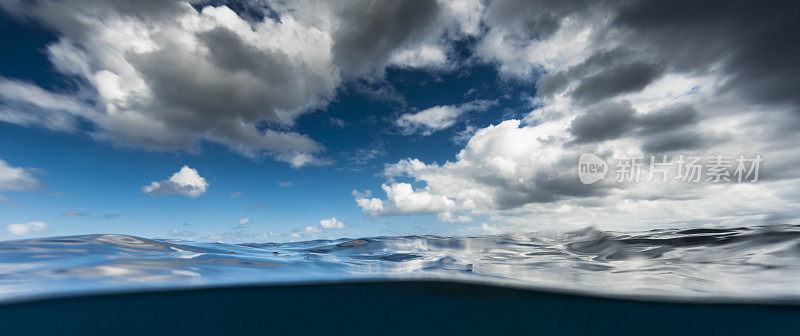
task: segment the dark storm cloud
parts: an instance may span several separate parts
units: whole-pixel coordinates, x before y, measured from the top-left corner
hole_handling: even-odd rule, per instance
[[[425,37],[428,29],[435,21],[440,11],[438,3],[433,0],[404,0],[400,1],[379,2],[375,1],[363,1],[353,2],[341,10],[342,25],[334,34],[334,46],[333,51],[335,63],[340,67],[345,74],[354,75],[360,75],[378,69],[382,69],[387,63],[393,52],[405,44],[411,44]]]
[[[551,96],[564,90],[570,82],[570,78],[568,77],[567,73],[563,72],[556,73],[551,73],[545,74],[540,77],[536,83],[536,93],[541,96]]]
[[[570,131],[574,138],[574,143],[589,143],[615,139],[631,136],[638,136],[643,143],[642,150],[648,153],[660,153],[678,150],[695,149],[712,144],[711,140],[694,130],[694,126],[698,119],[698,113],[692,105],[682,104],[671,106],[645,114],[638,114],[626,100],[622,102],[604,102],[591,107],[572,121]]]
[[[570,94],[577,101],[583,104],[590,104],[610,97],[614,97],[620,94],[639,91],[658,78],[664,73],[664,66],[651,60],[647,61],[638,60],[637,53],[627,49],[619,48],[597,51],[581,63],[561,72],[543,74],[536,83],[537,94],[545,96],[551,96],[565,90],[571,82],[578,83]]]
[[[590,108],[583,114],[575,118],[571,124],[570,131],[575,138],[575,142],[590,142],[615,139],[629,132],[635,124],[634,116],[635,112],[629,102],[604,102]]]
[[[672,106],[649,113],[639,118],[637,124],[641,126],[640,133],[645,135],[650,134],[668,131],[680,128],[687,125],[691,125],[698,121],[698,112],[693,106],[685,104],[681,104],[676,106]]]
[[[586,104],[595,102],[605,98],[616,96],[623,93],[634,92],[639,91],[656,79],[662,74],[662,70],[657,65],[638,62],[634,62],[602,70],[600,73],[589,76],[581,80],[577,88],[571,94],[578,102]]]
[[[590,10],[593,1],[578,0],[574,1],[557,1],[549,0],[539,1],[517,0],[510,0],[506,1],[489,1],[486,16],[495,24],[502,25],[511,32],[510,37],[522,41],[536,39],[547,39],[561,27],[561,21],[567,14]]]
[[[488,13],[516,13],[521,17],[536,7],[533,17],[572,16],[588,20],[588,7],[607,11],[613,19],[607,30],[596,32],[592,43],[601,45],[611,39],[617,47],[611,50],[599,49],[583,63],[563,72],[544,74],[537,82],[538,93],[545,96],[563,91],[571,81],[577,84],[572,96],[581,102],[588,103],[628,92],[637,92],[664,73],[682,73],[694,75],[704,75],[720,71],[730,77],[722,93],[727,92],[739,97],[744,97],[755,103],[788,106],[800,114],[800,60],[800,1],[778,1],[767,3],[743,0],[725,1],[646,1],[602,1],[589,4],[579,1],[555,4],[550,2],[504,1],[499,4],[490,4]],[[530,36],[548,36],[552,34],[552,28],[530,25]],[[511,26],[515,23],[500,22],[495,25]],[[517,17],[517,25],[526,20]],[[520,36],[519,43],[524,43],[525,38]],[[513,39],[514,33],[505,37]]]
[[[614,24],[630,32],[630,43],[655,50],[672,71],[702,73],[711,71],[714,65],[722,65],[721,69],[731,77],[727,89],[759,103],[772,104],[787,104],[797,111],[800,104],[800,69],[800,1],[782,1],[762,2],[741,0],[737,1],[651,1],[631,2],[621,8]]]
[[[641,148],[645,153],[652,154],[658,154],[673,151],[695,149],[703,147],[705,140],[701,134],[693,130],[685,130],[687,131],[682,131],[662,133],[645,138]]]

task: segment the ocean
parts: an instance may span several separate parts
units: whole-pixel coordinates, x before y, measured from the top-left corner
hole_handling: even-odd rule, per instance
[[[481,334],[504,335],[560,334],[625,335],[725,334],[800,335],[800,226],[784,225],[729,228],[663,229],[638,232],[613,232],[590,229],[565,233],[534,233],[456,237],[418,236],[322,240],[288,243],[252,244],[202,243],[107,234],[33,239],[0,242],[0,335],[92,335],[205,334],[436,335]]]

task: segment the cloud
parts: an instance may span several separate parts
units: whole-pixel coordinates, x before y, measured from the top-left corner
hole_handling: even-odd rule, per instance
[[[6,232],[12,235],[27,235],[42,232],[48,230],[48,224],[45,222],[35,221],[30,222],[20,223],[15,223],[7,225]]]
[[[65,217],[84,217],[89,215],[85,213],[77,210],[70,210],[65,212],[60,216]]]
[[[0,103],[0,121],[28,127],[43,127],[50,130],[70,132],[75,132],[80,117],[94,117],[93,107],[70,95],[49,92],[31,83],[10,79],[0,76]]]
[[[479,111],[485,111],[492,106],[496,105],[497,101],[477,100],[472,102],[456,105],[435,106],[415,113],[407,113],[402,115],[397,119],[396,124],[403,129],[403,133],[407,135],[417,133],[424,135],[429,135],[433,133],[450,127],[454,125],[459,117],[465,113]]]
[[[348,126],[348,124],[345,120],[338,118],[334,118],[330,117],[329,120],[331,126],[337,128],[342,129]]]
[[[242,192],[234,192],[229,195],[229,198],[238,198],[244,195]]]
[[[196,170],[185,165],[179,171],[174,174],[167,180],[163,180],[159,182],[151,182],[151,184],[142,188],[143,192],[151,196],[178,194],[195,198],[205,193],[209,185],[204,178],[200,176]]]
[[[345,224],[334,217],[329,218],[321,220],[319,224],[324,229],[340,229],[345,227]]]
[[[426,36],[426,30],[433,26],[440,12],[440,6],[436,1],[430,0],[414,1],[404,0],[388,2],[355,1],[348,4],[339,9],[341,14],[339,27],[334,33],[333,38],[335,42],[333,50],[334,61],[345,74],[359,75],[382,69],[387,65],[393,55],[400,50],[400,46],[419,44]]]
[[[276,155],[276,159],[282,161],[289,163],[292,168],[299,168],[310,165],[319,166],[323,166],[332,164],[334,162],[330,159],[325,159],[319,158],[307,153],[295,152],[296,153],[282,154]]]
[[[471,222],[474,220],[471,216],[465,215],[456,215],[449,211],[445,211],[438,214],[438,219],[443,222],[453,223],[456,222]]]
[[[271,231],[267,233],[259,232],[251,232],[248,226],[242,226],[240,225],[223,232],[211,234],[203,240],[209,240],[230,243],[254,243],[265,242],[272,237],[280,235],[279,234]]]
[[[14,11],[18,14],[41,22],[58,33],[59,39],[46,47],[47,54],[57,71],[83,85],[79,94],[61,94],[47,91],[28,83],[0,78],[0,97],[4,104],[0,120],[27,126],[41,126],[57,130],[74,131],[79,118],[94,124],[93,137],[123,146],[162,151],[180,149],[195,152],[201,140],[217,142],[247,157],[271,156],[298,166],[320,162],[309,159],[297,160],[298,155],[313,156],[325,149],[320,144],[305,135],[273,128],[292,126],[296,118],[310,109],[322,106],[332,97],[341,79],[333,65],[331,38],[327,32],[303,25],[287,15],[276,21],[266,18],[258,22],[248,22],[227,7],[208,6],[198,10],[184,2],[161,3],[158,10],[147,10],[145,4],[125,5],[117,2],[100,4],[77,0],[73,1],[47,1],[19,4]]]
[[[578,85],[571,93],[572,97],[578,102],[583,103],[592,103],[608,97],[612,97],[622,93],[639,91],[645,87],[661,75],[662,69],[655,65],[639,62],[632,62],[634,63],[625,64],[610,68],[604,69],[599,73],[583,78]]]
[[[385,202],[377,198],[368,198],[356,192],[352,193],[355,195],[357,204],[362,210],[374,216],[418,213],[431,214],[446,211],[455,208],[456,205],[454,201],[444,196],[432,194],[426,190],[414,190],[411,184],[405,183],[396,183],[389,185],[385,184],[381,186],[387,196],[387,201]]]
[[[255,203],[247,208],[247,210],[256,210],[264,207],[265,205],[266,207],[266,203]]]
[[[293,184],[293,182],[291,181],[281,181],[277,182],[278,186],[285,188],[291,187]]]
[[[334,98],[343,83],[380,81],[386,67],[441,69],[453,67],[449,61],[457,40],[478,34],[483,4],[477,0],[451,4],[431,0],[380,2],[365,0],[342,2],[265,2],[214,6],[185,1],[161,1],[129,3],[116,1],[99,3],[85,0],[47,1],[34,2],[6,1],[0,5],[8,13],[22,20],[36,21],[57,34],[57,39],[43,48],[57,73],[78,87],[72,91],[49,91],[25,81],[0,78],[0,121],[67,132],[86,132],[97,140],[125,147],[148,150],[199,152],[201,142],[212,142],[229,147],[232,151],[251,158],[270,157],[296,167],[331,164],[330,160],[321,156],[325,148],[311,137],[291,130],[299,116],[324,107]],[[87,130],[76,126],[86,121],[92,126]],[[339,119],[331,118],[334,127],[343,127]]]
[[[175,237],[182,237],[184,238],[189,237],[193,237],[197,235],[196,233],[192,231],[175,229],[171,229],[168,233],[170,236]]]
[[[34,177],[34,170],[29,168],[13,167],[6,162],[0,159],[0,191],[28,191],[40,188],[43,186],[41,182]]]
[[[594,106],[581,115],[577,116],[571,123],[570,131],[577,142],[592,142],[618,138],[629,131],[634,121],[634,111],[628,101],[622,102],[607,102]]]
[[[342,222],[334,217],[329,218],[320,220],[319,225],[311,225],[307,226],[302,230],[296,229],[291,232],[290,235],[295,238],[299,237],[303,233],[313,235],[319,234],[327,230],[342,229],[346,227],[346,223]]]
[[[658,226],[700,220],[731,225],[764,221],[774,213],[786,214],[797,210],[798,194],[778,192],[800,187],[800,174],[790,167],[800,163],[800,156],[794,148],[800,137],[794,129],[800,125],[797,95],[788,93],[799,86],[798,66],[785,51],[797,49],[798,13],[785,5],[763,6],[744,1],[709,3],[681,2],[666,4],[657,1],[609,2],[564,2],[490,1],[480,19],[486,32],[475,40],[473,60],[494,64],[504,77],[533,82],[538,94],[530,100],[532,109],[524,118],[507,120],[465,132],[463,146],[453,159],[443,163],[427,162],[411,157],[385,167],[384,198],[354,191],[355,202],[367,215],[430,214],[445,222],[473,216],[488,216],[490,220],[529,227],[562,229],[592,225],[610,229]],[[674,183],[617,184],[607,181],[586,186],[578,181],[576,168],[578,157],[589,151],[609,162],[622,155],[706,156],[718,152],[733,156],[759,154],[772,161],[759,183],[718,185]],[[429,113],[432,127],[418,126],[413,132],[433,132],[438,127],[452,127],[455,113],[451,107]]]
[[[238,225],[247,225],[252,224],[252,222],[251,218],[247,217],[242,217],[237,220]]]
[[[388,153],[385,148],[384,144],[380,142],[377,142],[364,147],[360,147],[348,152],[343,152],[342,155],[347,157],[349,161],[353,164],[357,166],[362,166],[366,165],[372,161],[386,156]]]

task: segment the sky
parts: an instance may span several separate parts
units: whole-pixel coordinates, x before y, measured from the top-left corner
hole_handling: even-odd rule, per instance
[[[103,233],[202,241],[257,242],[393,235],[461,235],[573,230],[588,227],[618,231],[676,227],[796,224],[800,215],[800,61],[800,3],[780,0],[768,5],[752,1],[327,1],[180,1],[0,0],[0,240]],[[585,183],[580,168],[585,158],[606,168],[596,181]],[[692,161],[699,174],[696,180],[685,174]]]

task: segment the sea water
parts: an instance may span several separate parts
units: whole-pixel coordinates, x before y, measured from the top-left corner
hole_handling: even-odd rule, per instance
[[[800,334],[800,226],[785,225],[764,227],[663,229],[640,232],[611,232],[588,229],[567,233],[533,233],[460,237],[417,236],[324,240],[288,243],[250,244],[201,243],[108,234],[34,239],[0,242],[0,335],[33,334],[289,334],[526,334]]]

